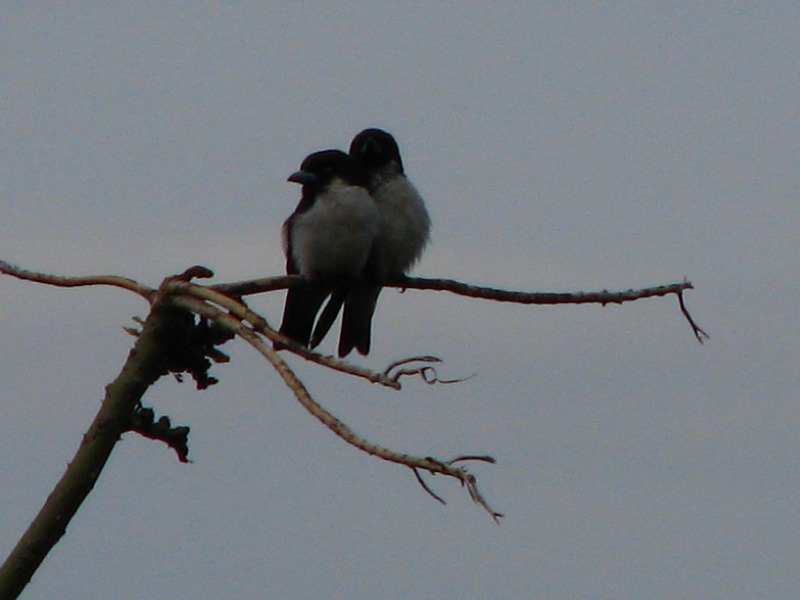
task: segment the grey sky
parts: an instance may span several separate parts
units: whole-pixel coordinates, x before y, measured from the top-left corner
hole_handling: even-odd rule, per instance
[[[0,259],[58,274],[116,273],[157,285],[161,278],[200,262],[227,281],[281,273],[280,225],[296,205],[299,189],[284,180],[315,149],[347,146],[353,134],[370,125],[393,131],[434,221],[433,242],[415,273],[538,291],[621,289],[691,279],[688,307],[713,340],[697,345],[673,298],[646,300],[620,307],[518,307],[429,292],[383,293],[376,318],[372,355],[359,362],[379,369],[400,356],[436,354],[444,377],[479,375],[460,385],[430,387],[412,380],[397,394],[292,360],[318,400],[366,437],[401,451],[446,458],[470,451],[493,454],[499,464],[474,468],[487,498],[508,516],[498,528],[454,483],[438,477],[429,482],[449,503],[442,507],[423,492],[407,470],[361,454],[330,434],[298,405],[276,377],[243,343],[230,344],[233,363],[213,368],[222,383],[203,393],[165,378],[145,397],[148,404],[191,428],[191,465],[179,464],[165,447],[127,434],[89,499],[23,596],[27,598],[253,598],[794,599],[800,589],[800,455],[798,389],[798,210],[800,7],[795,3],[338,3],[181,3],[153,9],[118,3],[14,3],[0,15],[2,110]],[[117,289],[58,290],[5,278],[0,279],[0,491],[0,553],[7,554],[61,474],[133,341],[121,328],[147,309],[142,301]],[[282,293],[250,302],[277,324]]]

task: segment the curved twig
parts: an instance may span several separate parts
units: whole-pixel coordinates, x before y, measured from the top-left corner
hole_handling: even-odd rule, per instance
[[[436,500],[445,506],[447,504],[445,500],[434,492],[432,490],[427,484],[422,477],[418,469],[412,467],[412,470],[418,482],[423,489]]]
[[[679,302],[680,310],[689,323],[698,342],[702,344],[705,339],[710,339],[710,335],[698,326],[690,314],[685,305],[684,296],[682,292],[677,294]]]
[[[383,374],[361,367],[352,364],[329,355],[322,355],[285,337],[269,326],[265,319],[240,302],[223,294],[212,288],[199,285],[184,281],[170,280],[165,283],[164,290],[172,294],[185,294],[204,300],[209,301],[227,310],[240,319],[249,323],[253,330],[265,336],[273,342],[279,342],[292,352],[308,360],[329,368],[345,373],[366,379],[372,383],[376,383],[399,390],[401,386],[399,382]]]
[[[155,290],[132,279],[118,276],[107,275],[69,277],[52,275],[20,268],[0,260],[0,272],[20,279],[40,283],[61,287],[77,287],[99,285],[105,285],[122,288],[136,293],[149,301],[154,297]]]
[[[476,478],[463,467],[452,467],[453,462],[469,458],[461,457],[452,461],[441,461],[431,457],[419,457],[394,451],[372,442],[357,434],[344,423],[316,402],[302,382],[278,353],[273,349],[249,326],[237,318],[198,299],[184,295],[172,298],[175,303],[226,326],[249,343],[270,362],[303,407],[336,435],[349,444],[369,454],[390,462],[394,462],[408,467],[414,470],[422,469],[458,479],[467,489],[472,499],[490,513],[493,519],[497,520],[502,514],[492,510],[478,491]],[[483,458],[493,462],[490,457]]]

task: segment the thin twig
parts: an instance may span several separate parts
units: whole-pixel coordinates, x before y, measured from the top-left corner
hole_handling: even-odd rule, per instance
[[[694,286],[689,281],[653,287],[613,292],[606,290],[595,292],[528,292],[508,290],[474,285],[450,279],[438,278],[409,277],[398,281],[384,283],[384,286],[402,289],[411,289],[445,291],[465,296],[512,303],[549,305],[554,304],[580,304],[584,303],[617,304],[645,298],[677,294]],[[241,296],[289,288],[305,284],[305,280],[300,275],[289,275],[215,285],[211,288],[226,295]]]
[[[684,297],[683,293],[679,293],[678,297],[680,309],[682,313],[689,323],[693,330],[695,336],[699,343],[703,344],[705,339],[710,339],[710,335],[698,326],[690,314],[685,305]]]
[[[23,269],[0,260],[0,272],[20,279],[40,283],[61,287],[75,287],[103,285],[118,287],[132,291],[150,301],[155,294],[155,290],[132,279],[111,275],[69,277],[53,275]]]
[[[400,366],[416,362],[441,363],[442,359],[434,356],[426,355],[424,356],[411,357],[397,360],[389,364],[386,368],[383,373],[388,376],[392,370]]]
[[[478,461],[487,462],[492,464],[496,464],[496,460],[492,457],[487,455],[464,455],[450,460],[448,464],[453,464],[457,462],[466,461]]]
[[[698,327],[685,308],[682,295],[685,290],[694,289],[693,284],[688,280],[678,283],[646,288],[615,291],[604,290],[595,292],[527,292],[494,288],[469,284],[451,279],[414,277],[386,283],[383,286],[398,288],[402,290],[411,289],[445,291],[469,297],[511,303],[541,305],[574,304],[620,304],[653,297],[661,297],[672,294],[678,295],[682,312],[689,322],[697,339],[701,342],[710,337],[702,329]],[[247,295],[302,285],[306,282],[301,276],[291,275],[212,286],[218,292],[233,295]]]
[[[645,298],[676,294],[687,289],[693,289],[693,285],[688,281],[649,288],[633,289],[614,292],[607,290],[596,292],[530,292],[514,291],[473,285],[450,279],[428,278],[409,278],[405,281],[389,285],[392,287],[427,290],[448,291],[459,295],[505,302],[542,305],[595,303],[604,304],[619,304]]]
[[[273,349],[249,326],[237,318],[198,299],[185,295],[171,299],[177,304],[224,325],[251,345],[270,362],[303,407],[335,434],[349,444],[369,454],[390,462],[394,462],[415,469],[422,469],[458,479],[467,489],[472,499],[487,510],[496,521],[501,515],[490,508],[478,491],[476,478],[462,467],[454,467],[450,464],[430,457],[419,457],[394,451],[374,443],[357,434],[344,423],[316,402],[302,382],[278,353]]]
[[[398,369],[391,377],[392,381],[398,382],[401,377],[408,376],[419,375],[425,383],[430,385],[439,384],[449,384],[460,383],[472,378],[475,374],[462,378],[440,379],[435,368],[428,366],[420,366],[420,367],[405,369]],[[439,363],[444,362],[437,357],[431,356],[421,356],[397,360],[388,365],[382,374],[389,376],[392,371],[403,365],[410,364],[416,362]]]
[[[411,468],[418,482],[423,489],[436,500],[440,502],[441,504],[446,505],[446,501],[441,497],[432,491],[432,490],[422,478],[417,468]]]

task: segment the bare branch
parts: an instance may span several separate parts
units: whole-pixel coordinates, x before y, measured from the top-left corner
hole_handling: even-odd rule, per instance
[[[659,297],[674,294],[678,296],[682,313],[690,324],[696,337],[700,343],[710,338],[694,321],[685,308],[683,294],[685,290],[694,289],[693,284],[686,279],[682,282],[648,288],[632,289],[614,292],[606,290],[595,292],[527,292],[478,286],[450,279],[421,278],[405,278],[398,281],[385,283],[385,287],[394,287],[403,290],[409,289],[445,291],[465,296],[503,302],[539,305],[572,304],[620,304],[646,298]],[[217,285],[212,288],[222,293],[234,295],[246,295],[288,288],[304,284],[303,278],[296,275],[277,277]]]
[[[496,521],[501,515],[490,507],[478,489],[475,477],[462,466],[454,466],[456,462],[477,461],[495,463],[492,457],[480,455],[464,455],[448,461],[399,453],[374,443],[358,435],[314,400],[299,378],[272,346],[276,342],[304,358],[334,369],[398,389],[400,376],[419,375],[428,383],[454,383],[464,379],[440,380],[434,368],[428,365],[411,368],[400,368],[415,362],[434,363],[442,361],[429,355],[394,362],[382,373],[376,373],[328,356],[323,356],[289,340],[270,327],[265,319],[252,311],[239,301],[240,296],[303,285],[307,282],[300,276],[284,276],[209,286],[202,286],[191,283],[190,279],[211,277],[214,273],[201,266],[192,267],[183,273],[166,279],[157,291],[128,278],[113,276],[63,277],[28,271],[0,261],[0,272],[26,280],[64,287],[96,285],[110,285],[130,290],[144,297],[155,307],[167,302],[222,325],[252,345],[275,369],[304,408],[344,441],[369,454],[411,468],[422,487],[438,501],[443,502],[420,477],[421,470],[458,479],[467,489],[472,499],[490,513]],[[692,327],[696,338],[700,341],[709,337],[694,321],[685,306],[683,292],[694,287],[689,281],[639,290],[563,293],[536,293],[504,290],[472,285],[448,279],[406,278],[400,281],[388,283],[386,287],[448,291],[455,294],[504,302],[539,305],[544,304],[623,303],[645,298],[674,294],[678,296],[681,311]],[[188,429],[171,427],[168,421],[132,427],[144,435],[167,441],[181,453],[181,441],[173,435],[188,434]],[[211,355],[214,360],[224,360],[225,354]]]
[[[581,292],[565,293],[512,291],[469,284],[449,279],[423,278],[409,278],[400,282],[388,284],[386,286],[408,289],[447,291],[460,295],[503,302],[543,305],[596,303],[603,304],[619,304],[645,298],[678,294],[687,289],[694,289],[690,281],[654,287],[613,292],[606,290],[598,292]]]
[[[698,326],[685,307],[683,294],[687,290],[695,288],[686,278],[683,282],[648,288],[636,289],[614,292],[609,291],[564,293],[512,291],[472,285],[449,279],[409,278],[406,280],[390,286],[405,289],[414,289],[448,291],[460,295],[503,302],[542,305],[599,303],[604,306],[608,304],[620,304],[646,298],[667,296],[673,294],[678,297],[681,311],[689,323],[697,340],[701,343],[711,337]]]
[[[685,305],[684,297],[683,293],[679,293],[678,296],[680,308],[682,313],[689,323],[692,328],[696,338],[700,344],[704,343],[704,339],[710,339],[710,335],[708,334],[696,324]]]
[[[131,429],[134,413],[143,394],[160,375],[161,363],[161,346],[158,341],[158,331],[163,325],[163,313],[155,308],[150,313],[137,340],[117,378],[106,387],[106,395],[96,416],[60,480],[37,515],[0,569],[0,598],[9,599],[17,597],[51,549],[64,534],[69,523],[94,486],[122,433]]]
[[[376,383],[399,390],[401,387],[399,383],[385,375],[362,367],[357,366],[329,355],[322,355],[285,337],[269,326],[265,319],[240,302],[217,291],[213,288],[175,280],[171,280],[165,283],[164,290],[173,294],[183,294],[211,302],[227,310],[240,319],[249,323],[253,330],[263,335],[273,342],[279,342],[292,352],[308,360],[329,368],[345,373],[366,379],[372,383]]]
[[[501,515],[492,510],[478,492],[476,478],[462,467],[452,467],[452,461],[445,462],[429,457],[420,457],[396,452],[372,442],[358,435],[344,423],[316,402],[300,379],[277,352],[260,337],[256,331],[238,318],[196,298],[183,295],[172,298],[175,303],[215,321],[224,324],[250,344],[270,362],[303,407],[335,434],[349,444],[367,453],[387,461],[397,463],[413,469],[422,469],[458,479],[468,490],[472,499],[486,509],[496,521]]]
[[[485,500],[477,488],[477,482],[474,476],[464,471],[464,477],[461,484],[466,486],[470,495],[473,500],[484,508],[492,517],[497,523],[504,515],[492,509]],[[455,458],[445,463],[449,466],[456,462],[463,461],[472,460],[488,462],[493,464],[496,463],[495,458],[488,456],[470,456],[468,455]],[[412,468],[417,480],[424,490],[442,504],[446,504],[446,501],[435,493],[432,490],[422,478],[417,468]]]
[[[305,284],[305,279],[299,275],[285,275],[251,280],[213,285],[210,288],[225,295],[237,297],[285,289]]]
[[[695,287],[688,280],[678,283],[653,287],[612,292],[607,290],[596,292],[527,292],[478,286],[449,279],[433,278],[405,278],[398,281],[385,283],[385,287],[408,289],[447,291],[460,295],[503,302],[542,305],[598,303],[602,305],[611,304],[620,304],[650,297],[658,297],[674,294],[678,296],[681,312],[689,323],[699,343],[711,337],[698,326],[686,309],[682,292]],[[155,291],[131,279],[114,276],[62,277],[20,269],[4,261],[0,261],[0,272],[22,279],[64,287],[96,285],[109,285],[131,290],[151,301]],[[287,275],[214,285],[206,288],[227,296],[238,297],[304,285],[305,279],[298,275]],[[175,276],[172,280],[187,281],[194,277],[209,277],[214,274],[203,266],[194,266],[181,275]],[[321,364],[318,353],[304,352],[301,346],[289,343],[285,345],[293,352]],[[325,366],[340,370],[334,363]]]
[[[499,519],[503,517],[503,514],[493,510],[488,504],[487,502],[480,492],[477,486],[477,481],[474,475],[465,472],[465,480],[463,480],[473,501],[483,507],[491,515],[495,522],[499,523]]]
[[[494,464],[496,462],[492,457],[486,456],[463,456],[440,464],[435,458],[428,457],[427,460],[433,461],[451,469],[455,472],[449,474],[459,479],[464,487],[466,487],[472,500],[484,508],[497,523],[504,515],[492,509],[478,489],[477,483],[477,479],[463,467],[453,469],[452,464],[458,461],[471,460],[478,460]],[[445,504],[447,503],[440,497],[434,493],[421,477],[420,473],[414,468],[415,477],[423,488],[436,499]],[[436,472],[431,471],[435,476]]]
[[[644,298],[677,294],[685,290],[694,288],[690,281],[634,290],[632,289],[616,292],[605,290],[597,292],[524,292],[473,285],[450,279],[436,278],[411,277],[396,281],[384,283],[385,287],[426,290],[445,291],[465,296],[505,302],[542,305],[595,303],[606,304],[615,303],[619,304]],[[300,275],[288,275],[209,286],[215,290],[226,295],[243,296],[289,288],[305,284],[305,280]]]
[[[61,287],[74,287],[104,285],[118,287],[132,291],[150,301],[156,291],[132,279],[118,276],[108,275],[69,277],[59,276],[26,270],[12,265],[0,259],[0,273],[6,274],[24,280]]]

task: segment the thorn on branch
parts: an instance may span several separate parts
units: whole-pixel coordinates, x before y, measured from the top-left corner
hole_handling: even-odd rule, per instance
[[[133,414],[130,430],[150,439],[162,441],[175,451],[180,462],[188,463],[188,439],[190,428],[185,426],[172,427],[169,417],[163,416],[156,421],[153,409],[140,406]]]

